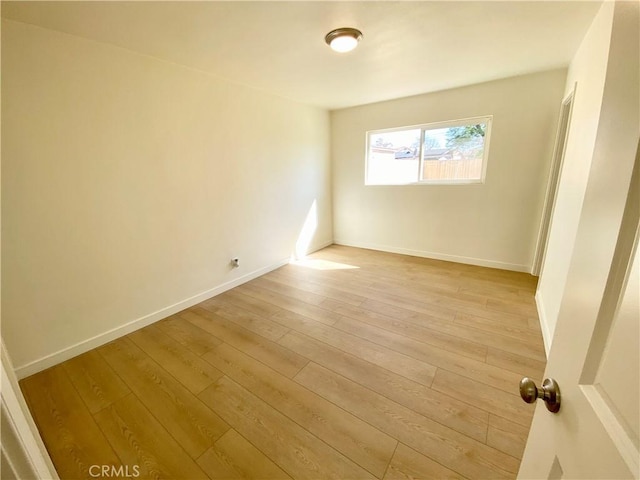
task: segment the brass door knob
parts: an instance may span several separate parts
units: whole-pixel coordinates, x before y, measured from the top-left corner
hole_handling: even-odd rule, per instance
[[[519,387],[521,398],[527,403],[533,403],[539,398],[543,399],[546,405],[546,408],[553,413],[557,413],[560,409],[561,399],[559,386],[555,380],[551,378],[548,378],[543,381],[542,387],[538,389],[534,381],[528,377],[524,377],[520,382]]]

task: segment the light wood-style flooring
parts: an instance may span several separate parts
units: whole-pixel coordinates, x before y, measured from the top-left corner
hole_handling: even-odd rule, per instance
[[[534,408],[521,401],[517,384],[524,375],[540,381],[546,363],[533,296],[537,280],[531,275],[334,245],[310,256],[303,264],[290,264],[154,324],[21,381],[21,387],[58,472],[63,479],[96,478],[97,466],[107,466],[111,478],[218,479],[245,478],[278,479],[438,479],[445,478],[496,479],[516,477]]]

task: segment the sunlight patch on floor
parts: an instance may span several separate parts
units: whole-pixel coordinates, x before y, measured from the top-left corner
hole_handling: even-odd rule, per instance
[[[292,258],[290,264],[293,265],[300,266],[317,270],[338,270],[353,269],[357,269],[360,267],[336,262],[320,259],[305,258],[299,259]]]

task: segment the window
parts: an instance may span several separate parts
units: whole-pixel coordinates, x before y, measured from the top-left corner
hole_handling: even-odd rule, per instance
[[[366,185],[439,184],[458,184],[483,183],[486,170],[492,116],[486,116],[453,121],[367,132]]]

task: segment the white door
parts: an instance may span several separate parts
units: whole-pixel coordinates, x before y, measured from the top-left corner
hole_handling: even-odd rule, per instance
[[[634,205],[627,210],[611,271],[592,332],[574,330],[579,322],[558,322],[558,333],[554,338],[546,374],[558,381],[561,394],[561,408],[557,414],[550,413],[540,399],[537,404],[533,423],[520,471],[519,478],[640,479],[639,423],[640,397],[640,267],[638,216],[640,201],[636,185],[636,193],[630,197]],[[595,302],[584,301],[565,312],[580,316]],[[637,174],[634,179],[637,184],[640,179]]]
[[[640,136],[638,58],[639,35],[638,31],[639,15],[637,2],[618,2],[615,8],[608,66],[594,154],[567,280],[545,374],[558,382],[561,394],[561,407],[558,413],[550,413],[541,399],[537,401],[533,422],[518,478],[630,479],[640,477],[639,419],[640,401],[640,312],[639,303],[640,281],[640,256],[638,249],[640,198],[640,166],[638,140]]]

